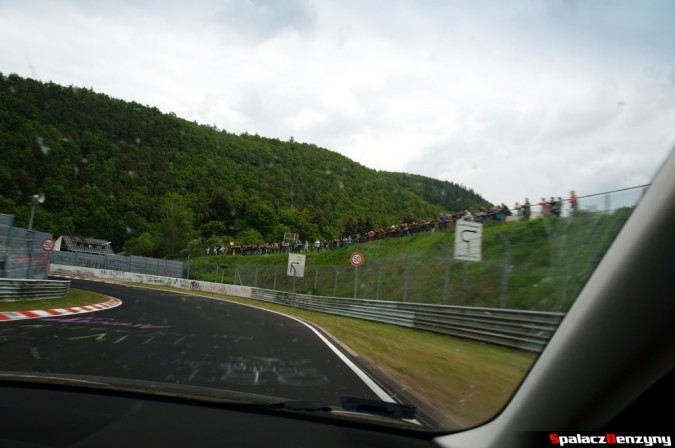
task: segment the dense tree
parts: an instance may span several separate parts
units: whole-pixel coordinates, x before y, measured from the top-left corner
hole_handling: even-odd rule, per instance
[[[0,195],[0,213],[7,214],[15,214],[16,209],[16,205],[14,201],[13,200],[9,198],[5,198],[4,196]]]
[[[256,245],[263,244],[265,241],[258,230],[251,228],[243,230],[237,234],[237,241],[242,245],[249,245],[253,244]]]
[[[404,173],[380,172],[383,176],[391,180],[405,189],[414,192],[430,203],[440,205],[446,210],[457,211],[468,209],[474,209],[479,206],[485,205],[489,205],[486,200],[474,192],[454,183],[446,181],[442,181],[414,174]]]
[[[235,206],[231,202],[227,193],[223,188],[217,188],[212,194],[209,202],[201,212],[202,217],[202,222],[219,221],[227,228],[233,227],[239,213]]]
[[[134,237],[126,241],[124,248],[124,253],[128,255],[134,255],[150,257],[154,257],[156,254],[155,246],[152,235],[148,232],[144,232],[137,237]]]
[[[164,196],[160,202],[160,218],[158,224],[154,226],[153,233],[154,246],[159,257],[178,257],[187,244],[193,238],[192,216],[192,212],[184,206],[184,199],[179,195],[175,193],[169,193]]]
[[[218,236],[220,237],[224,236],[228,234],[228,229],[224,223],[220,221],[210,221],[209,223],[203,224],[199,227],[199,234],[202,240],[205,241],[212,237]]]
[[[278,219],[275,211],[269,204],[262,202],[254,204],[247,210],[246,217],[246,222],[250,228],[257,229],[263,236],[267,240],[279,240],[273,234],[273,230],[278,222]]]

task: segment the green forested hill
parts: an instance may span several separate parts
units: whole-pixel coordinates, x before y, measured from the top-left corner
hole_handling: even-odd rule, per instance
[[[430,203],[438,205],[447,210],[458,211],[468,209],[472,209],[474,205],[481,204],[489,205],[477,194],[473,190],[451,182],[439,180],[415,174],[406,173],[384,172],[379,172],[383,176],[401,187],[414,193]]]
[[[11,75],[0,75],[0,213],[16,214],[18,225],[27,225],[31,207],[25,206],[27,196],[43,191],[47,201],[36,209],[33,228],[53,233],[87,235],[112,241],[115,251],[149,256],[176,257],[194,238],[225,237],[243,243],[281,240],[284,232],[299,233],[302,239],[331,238],[430,217],[487,203],[480,195],[456,185],[420,176],[371,170],[332,151],[308,144],[244,134],[237,135],[161,112],[156,108],[115,99],[88,89],[44,83]]]

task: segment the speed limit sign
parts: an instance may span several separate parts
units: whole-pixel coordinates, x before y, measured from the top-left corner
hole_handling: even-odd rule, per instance
[[[41,241],[41,245],[42,249],[46,252],[51,252],[54,248],[55,242],[52,238],[48,237],[46,238],[45,238]]]
[[[364,263],[364,258],[362,254],[358,252],[356,252],[350,255],[350,262],[353,266],[357,267]]]

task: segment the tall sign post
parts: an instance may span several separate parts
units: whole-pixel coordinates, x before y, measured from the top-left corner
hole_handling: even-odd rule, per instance
[[[287,276],[293,277],[293,292],[295,292],[295,277],[303,277],[304,274],[306,255],[302,254],[290,253],[289,254],[287,269]]]
[[[363,255],[359,252],[353,252],[350,257],[350,262],[355,268],[354,292],[354,298],[357,299],[358,283],[358,268],[363,264],[364,260]]]
[[[464,272],[462,286],[462,296],[465,297],[467,286],[467,270],[468,262],[480,262],[482,258],[482,224],[470,221],[463,221],[461,220],[456,222],[455,236],[454,259],[465,261],[463,268]]]
[[[46,274],[48,279],[51,269],[51,253],[55,248],[55,241],[52,237],[47,237],[41,240],[41,247],[43,251],[47,253],[46,260]]]

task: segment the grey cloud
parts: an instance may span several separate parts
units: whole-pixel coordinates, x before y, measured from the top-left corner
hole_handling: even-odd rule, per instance
[[[604,107],[579,109],[562,111],[558,113],[551,129],[545,133],[545,139],[550,140],[564,140],[571,139],[578,140],[609,126],[612,122],[619,118],[620,110],[617,108],[615,103],[608,103]]]
[[[667,78],[669,86],[671,89],[675,90],[675,69],[673,69]]]
[[[232,1],[224,3],[217,12],[216,19],[228,29],[253,40],[267,40],[282,32],[292,30],[301,34],[311,33],[316,24],[317,16],[311,4],[306,0],[249,0],[245,1]]]

